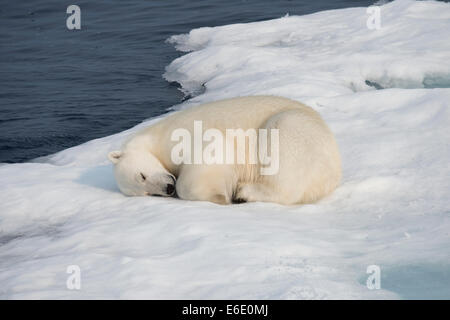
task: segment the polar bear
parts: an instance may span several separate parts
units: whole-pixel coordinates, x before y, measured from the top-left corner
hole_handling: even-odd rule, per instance
[[[111,151],[108,156],[114,166],[114,174],[119,188],[127,196],[172,196],[176,194],[180,199],[207,201],[222,204],[262,201],[288,205],[314,202],[331,193],[339,184],[341,177],[341,162],[338,147],[333,134],[318,113],[306,105],[283,97],[271,96],[249,96],[233,98],[208,103],[176,112],[142,130],[129,139],[120,151]],[[237,142],[229,149],[224,147],[224,142],[215,145],[219,148],[213,153],[236,151],[236,155],[230,156],[227,162],[184,161],[174,160],[180,147],[180,136],[175,132],[191,134],[204,148],[207,140],[211,142],[221,134],[226,135],[225,142]],[[244,137],[246,148],[240,162],[235,160],[239,155],[237,136],[229,138],[227,134],[233,130],[248,133],[257,131],[258,140],[263,136],[264,130],[271,130],[266,134],[267,142],[262,139],[257,141],[257,146],[276,147],[258,158],[256,162],[250,162],[250,155],[256,148],[249,135]],[[261,170],[267,166],[267,160],[275,157],[278,152],[277,164],[273,173],[263,174]],[[196,137],[199,122],[203,131],[213,129],[213,135]],[[184,150],[177,155],[189,160],[198,151]],[[184,141],[182,146],[192,147],[192,141]],[[278,138],[272,140],[268,136]]]

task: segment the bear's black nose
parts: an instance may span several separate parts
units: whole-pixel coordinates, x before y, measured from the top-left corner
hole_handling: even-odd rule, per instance
[[[173,195],[175,191],[175,187],[174,184],[167,184],[166,191],[167,194],[169,195]]]

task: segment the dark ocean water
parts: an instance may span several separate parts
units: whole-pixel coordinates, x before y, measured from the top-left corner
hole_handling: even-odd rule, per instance
[[[62,0],[2,1],[0,7],[0,162],[20,162],[50,154],[81,143],[128,129],[145,119],[164,113],[168,108],[182,100],[183,96],[175,84],[168,83],[162,77],[165,66],[181,54],[164,41],[171,35],[185,33],[194,28],[257,21],[281,17],[287,13],[291,15],[301,15],[324,10],[348,7],[368,6],[375,1],[343,0],[329,1],[321,0],[311,1],[227,0],[194,1],[168,0],[139,1],[101,0],[94,1]],[[81,30],[69,31],[66,26],[67,6],[75,4],[81,8]]]

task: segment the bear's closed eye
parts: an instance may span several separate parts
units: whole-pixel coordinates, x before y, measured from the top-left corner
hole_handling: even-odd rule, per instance
[[[140,175],[143,181],[147,180],[146,179],[146,176],[142,173],[140,173]]]

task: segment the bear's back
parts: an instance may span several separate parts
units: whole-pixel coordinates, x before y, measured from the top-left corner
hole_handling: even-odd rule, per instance
[[[282,97],[272,96],[247,96],[243,97],[232,98],[203,104],[186,109],[171,115],[160,121],[156,125],[164,126],[164,130],[172,130],[178,128],[187,128],[190,132],[193,128],[194,121],[201,121],[203,130],[213,128],[223,131],[227,129],[231,129],[240,128],[245,130],[251,128],[259,128],[273,115],[282,111],[294,109],[304,109],[309,113],[312,109],[296,101]]]

